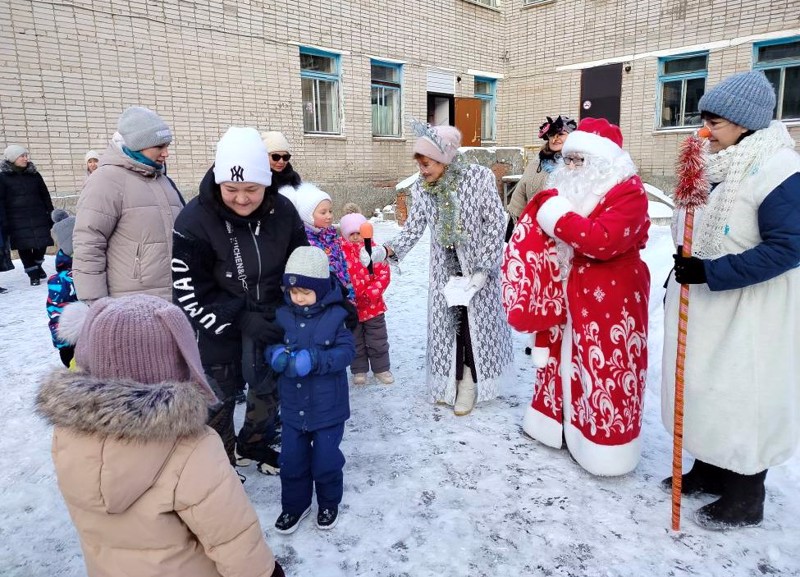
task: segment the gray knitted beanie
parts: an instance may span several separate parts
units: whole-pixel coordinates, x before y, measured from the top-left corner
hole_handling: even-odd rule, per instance
[[[701,112],[708,112],[721,117],[749,130],[759,130],[767,127],[772,120],[776,102],[776,98],[774,88],[761,71],[751,71],[737,74],[728,77],[703,95],[699,102],[699,108]]]
[[[322,249],[312,246],[302,246],[294,249],[287,262],[283,279],[283,283],[287,290],[293,287],[307,288],[315,291],[318,301],[330,291],[330,280],[329,261],[327,255]]]
[[[146,107],[132,106],[125,110],[119,118],[118,123],[118,131],[122,137],[126,146],[133,151],[140,151],[147,148],[169,144],[172,140],[172,133],[169,127],[159,115]]]

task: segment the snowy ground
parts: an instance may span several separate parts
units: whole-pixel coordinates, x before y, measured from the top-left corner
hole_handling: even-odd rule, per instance
[[[724,533],[705,532],[692,522],[691,512],[707,501],[695,498],[685,499],[682,532],[671,532],[669,496],[659,490],[656,483],[670,473],[671,441],[659,421],[662,283],[670,263],[671,246],[667,228],[655,228],[645,256],[653,276],[650,337],[651,368],[645,405],[644,452],[640,466],[631,475],[613,479],[594,478],[580,469],[565,452],[548,449],[521,435],[521,412],[530,399],[532,375],[523,335],[514,335],[518,380],[495,401],[480,406],[470,416],[458,418],[445,406],[433,406],[425,401],[424,367],[427,267],[427,236],[407,258],[387,294],[395,386],[371,384],[351,390],[352,415],[342,445],[348,460],[340,525],[328,533],[319,532],[309,518],[293,536],[277,536],[272,526],[279,513],[279,480],[246,468],[246,489],[259,514],[269,542],[290,576],[316,577],[353,576],[637,576],[700,575],[710,577],[800,574],[800,496],[800,457],[770,471],[767,481],[766,521],[760,528]],[[0,284],[12,290],[0,298],[0,391],[0,575],[11,577],[79,576],[85,574],[79,544],[56,486],[49,453],[50,431],[32,412],[34,394],[41,374],[60,363],[49,339],[44,308],[46,286],[30,287],[17,262],[17,271],[0,274]],[[375,225],[378,239],[395,235],[396,225],[387,222]],[[45,267],[52,272],[52,256]]]

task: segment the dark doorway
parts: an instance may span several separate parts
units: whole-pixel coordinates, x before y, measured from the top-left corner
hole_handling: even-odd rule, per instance
[[[433,126],[440,125],[453,125],[455,117],[455,109],[454,96],[450,94],[446,94],[427,92],[427,122]]]
[[[611,123],[619,125],[620,120],[621,98],[622,63],[583,69],[581,73],[581,97],[580,118],[590,117],[607,119]]]

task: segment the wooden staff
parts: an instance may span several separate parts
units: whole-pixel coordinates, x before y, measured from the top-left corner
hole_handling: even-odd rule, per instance
[[[711,134],[704,126],[694,135],[689,136],[682,144],[678,162],[679,179],[675,192],[676,204],[685,210],[685,218],[682,247],[682,256],[690,257],[692,253],[693,222],[695,208],[706,204],[708,195],[708,182],[705,176],[705,139]],[[682,284],[680,295],[677,350],[675,376],[673,456],[672,467],[672,529],[676,531],[680,530],[680,519],[682,476],[683,420],[684,396],[684,377],[689,307],[689,284]]]

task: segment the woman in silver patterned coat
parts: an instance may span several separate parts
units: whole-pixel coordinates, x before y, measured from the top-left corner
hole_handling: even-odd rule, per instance
[[[497,396],[500,383],[511,376],[512,364],[511,334],[502,308],[499,275],[502,256],[505,214],[497,191],[494,174],[486,167],[467,163],[458,151],[462,134],[452,126],[433,127],[415,122],[417,136],[413,151],[420,170],[420,177],[412,188],[413,201],[407,221],[401,233],[386,245],[373,247],[371,258],[375,263],[387,258],[402,259],[415,245],[427,227],[431,227],[430,280],[428,297],[427,380],[433,401],[454,406],[455,415],[467,415],[477,402],[489,400]],[[362,248],[361,260],[366,264],[371,257]]]

